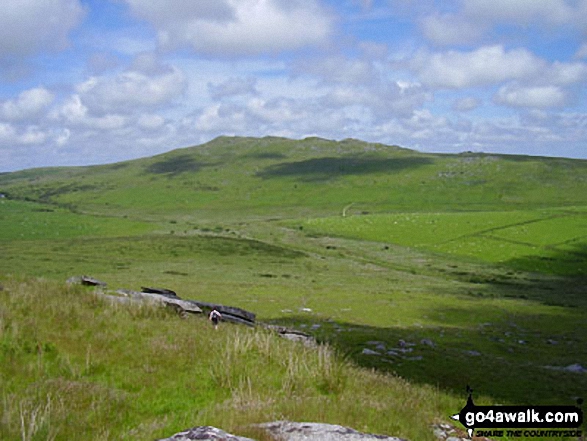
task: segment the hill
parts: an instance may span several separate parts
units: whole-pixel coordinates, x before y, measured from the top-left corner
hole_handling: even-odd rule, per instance
[[[468,383],[487,403],[570,404],[587,388],[587,338],[582,331],[587,317],[585,290],[587,261],[587,160],[466,153],[455,155],[427,154],[392,146],[348,140],[338,142],[314,138],[298,141],[272,137],[260,139],[222,137],[203,145],[177,150],[154,157],[101,166],[29,170],[0,175],[0,230],[0,280],[11,286],[21,278],[44,278],[58,284],[73,274],[90,274],[116,287],[163,286],[177,291],[181,296],[237,306],[256,312],[260,320],[307,330],[352,364],[404,379],[418,397],[422,387],[433,389],[438,411],[422,410],[423,421],[450,414],[465,397]],[[349,425],[378,432],[386,431],[350,403],[344,414],[360,413]],[[241,386],[213,387],[218,397],[239,396]],[[27,315],[15,314],[15,304],[0,310],[10,312],[19,327],[27,327]],[[82,358],[87,348],[77,347],[79,341],[63,347]],[[170,403],[167,412],[185,412],[185,403]],[[324,422],[343,423],[341,415],[323,414]],[[192,407],[211,416],[203,402]],[[4,394],[20,390],[9,382]],[[130,419],[134,425],[140,416],[133,409]],[[283,418],[298,415],[285,407]],[[123,391],[132,390],[133,384],[124,384]],[[229,342],[218,343],[224,351]]]
[[[30,170],[0,175],[0,191],[12,197],[62,205],[85,212],[169,216],[194,212],[203,220],[234,219],[331,215],[339,214],[345,206],[352,203],[354,212],[496,210],[582,205],[587,202],[587,161],[556,158],[531,157],[466,153],[458,155],[425,154],[397,147],[351,140],[338,142],[310,137],[300,141],[269,137],[261,139],[220,137],[204,145],[174,151],[154,157],[102,166]]]

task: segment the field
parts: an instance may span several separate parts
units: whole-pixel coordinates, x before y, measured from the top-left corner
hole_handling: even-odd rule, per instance
[[[22,439],[17,420],[31,408],[54,416],[41,434],[53,430],[58,440],[76,433],[93,434],[95,439],[127,439],[134,429],[135,439],[154,439],[148,431],[164,436],[197,424],[215,424],[245,433],[247,424],[273,418],[317,420],[413,439],[432,439],[429,426],[435,421],[445,421],[465,404],[467,384],[473,387],[477,404],[571,404],[587,390],[587,374],[564,369],[575,363],[587,368],[587,297],[587,161],[478,154],[433,155],[352,140],[347,141],[220,138],[210,143],[152,158],[96,167],[35,170],[0,175],[0,245],[0,317],[2,413],[0,435],[8,439]],[[203,320],[187,320],[151,311],[110,310],[87,291],[64,288],[64,280],[79,273],[93,275],[114,288],[169,287],[183,297],[234,305],[256,312],[260,321],[287,325],[311,333],[324,344],[338,373],[323,383],[317,370],[302,375],[306,366],[320,366],[319,355],[270,336],[228,326],[213,334]],[[98,389],[101,402],[83,402],[78,420],[94,419],[87,427],[66,428],[64,410],[76,405],[58,399],[71,384]],[[234,359],[236,377],[214,371],[219,356],[230,357],[235,339],[252,349],[244,364]],[[413,395],[413,417],[393,407]],[[209,360],[193,358],[195,338],[205,354],[219,352]],[[192,387],[189,378],[199,377],[207,387]],[[351,399],[361,390],[369,391],[371,398]],[[154,346],[167,348],[151,362]],[[23,405],[9,405],[16,395],[23,396]],[[252,375],[260,368],[266,383]],[[247,410],[247,399],[260,407]],[[287,377],[298,368],[302,377]],[[63,300],[73,305],[60,311]],[[42,384],[34,394],[30,384]]]
[[[498,263],[516,270],[564,275],[582,275],[587,268],[587,213],[570,209],[563,210],[557,209],[550,210],[474,212],[458,213],[412,213],[319,218],[305,221],[302,226],[309,234],[337,236],[399,245],[457,256],[466,256],[488,263]]]

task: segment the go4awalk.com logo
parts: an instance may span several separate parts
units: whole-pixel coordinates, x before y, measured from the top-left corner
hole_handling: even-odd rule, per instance
[[[579,429],[583,423],[583,410],[576,406],[478,406],[474,404],[472,397],[472,390],[467,386],[469,395],[466,404],[459,413],[452,416],[451,418],[461,423],[467,430],[469,437],[478,436],[539,437],[581,437],[583,431]],[[576,402],[580,406],[584,400],[580,399]]]

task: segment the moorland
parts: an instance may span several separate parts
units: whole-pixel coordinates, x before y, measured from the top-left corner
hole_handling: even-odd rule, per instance
[[[0,174],[0,424],[0,439],[111,439],[156,439],[195,425],[210,424],[261,439],[249,424],[277,419],[320,421],[413,439],[434,439],[429,424],[446,420],[465,404],[467,384],[474,388],[476,404],[574,404],[587,388],[587,231],[587,160],[478,153],[428,154],[393,146],[349,140],[220,137],[210,142],[148,158],[98,166],[35,169]],[[83,287],[67,287],[66,278],[87,273],[115,288],[168,287],[184,298],[234,305],[256,312],[258,320],[307,331],[323,344],[317,351],[283,340],[264,331],[225,325],[215,333],[204,319],[185,320],[166,311],[108,305]]]

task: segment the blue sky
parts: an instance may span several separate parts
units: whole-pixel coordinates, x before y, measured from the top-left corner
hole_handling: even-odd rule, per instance
[[[0,11],[0,172],[43,166],[96,164],[149,156],[173,149],[203,143],[219,135],[354,138],[434,152],[478,151],[587,158],[587,0],[172,0],[3,0]]]

